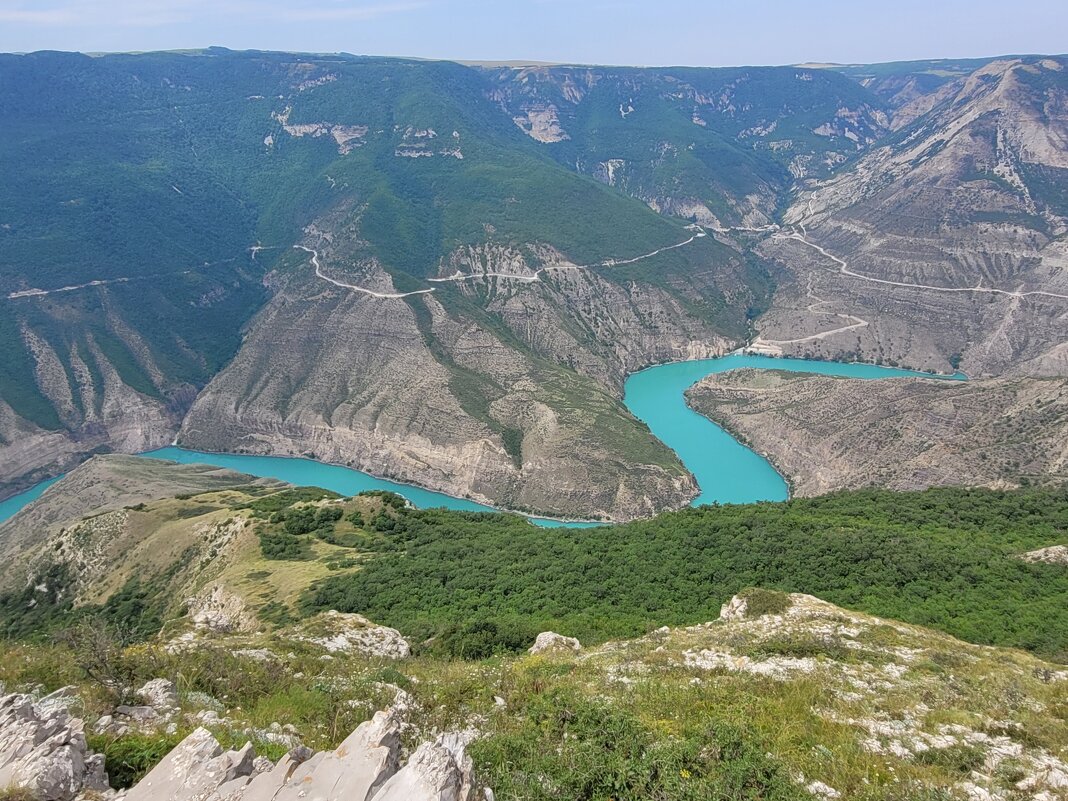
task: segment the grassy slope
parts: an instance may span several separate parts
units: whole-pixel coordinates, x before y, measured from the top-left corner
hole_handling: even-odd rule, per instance
[[[403,739],[408,749],[443,730],[464,729],[477,719],[481,738],[470,748],[478,778],[501,798],[649,798],[801,801],[812,797],[801,788],[818,780],[857,801],[945,801],[965,797],[956,785],[968,779],[1004,793],[1035,771],[1034,758],[1064,756],[1068,743],[1066,682],[1051,680],[1051,666],[1020,652],[970,646],[935,632],[868,617],[806,599],[794,599],[787,616],[663,631],[639,640],[611,643],[582,653],[500,658],[471,662],[420,656],[394,664],[355,655],[324,660],[321,651],[286,632],[270,636],[202,640],[196,648],[169,651],[155,644],[113,652],[106,663],[129,687],[160,676],[176,681],[185,717],[177,734],[135,734],[116,739],[92,736],[90,746],[105,753],[113,780],[133,782],[194,727],[205,696],[217,699],[223,721],[207,725],[225,745],[239,746],[251,738],[259,752],[278,759],[287,748],[267,742],[263,731],[276,722],[295,726],[302,741],[315,748],[334,748],[356,725],[390,703],[399,688],[407,693],[408,720]],[[0,644],[0,679],[10,688],[75,686],[85,703],[79,711],[91,723],[117,701],[82,671],[92,662],[74,640],[74,647]],[[705,668],[698,662],[707,652],[728,655],[739,665],[757,668],[790,664],[770,678],[745,669]],[[243,648],[267,649],[278,656],[266,661],[241,654]],[[919,742],[939,743],[922,751]]]

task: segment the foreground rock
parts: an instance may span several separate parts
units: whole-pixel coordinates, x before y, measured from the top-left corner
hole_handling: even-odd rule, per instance
[[[0,790],[7,788],[23,789],[41,801],[72,801],[83,789],[103,791],[108,789],[103,756],[90,754],[85,739],[82,720],[72,718],[65,709],[37,705],[29,695],[8,695],[0,699]]]
[[[460,801],[469,797],[472,784],[470,759],[464,754],[474,732],[449,733],[416,749],[404,766],[400,765],[402,706],[379,712],[359,726],[336,750],[314,753],[305,748],[295,748],[275,765],[255,755],[252,744],[227,752],[207,729],[198,728],[161,760],[138,784],[116,797],[122,801],[372,801]],[[91,791],[107,797],[113,796],[104,771],[104,757],[88,752],[80,719],[72,719],[65,709],[34,703],[30,696],[10,695],[0,699],[0,789],[19,788],[40,801],[75,801]],[[140,691],[160,704],[170,702],[173,685],[158,679]]]
[[[241,789],[247,785],[255,756],[250,744],[238,751],[224,752],[218,742],[207,730],[200,728],[191,734],[168,755],[124,797],[126,801],[158,801],[163,798],[178,801],[199,801],[210,798],[224,799],[239,798]]]

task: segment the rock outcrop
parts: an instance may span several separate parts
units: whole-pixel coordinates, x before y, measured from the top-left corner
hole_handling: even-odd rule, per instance
[[[28,695],[8,695],[0,699],[0,789],[11,787],[22,789],[41,801],[71,801],[84,789],[104,791],[108,788],[103,756],[91,754],[88,749],[81,719],[72,718],[65,709],[38,705]]]
[[[257,757],[251,744],[228,752],[208,730],[200,727],[190,734],[133,787],[117,796],[122,801],[361,801],[465,801],[472,790],[471,764],[464,751],[475,733],[469,732],[448,733],[416,748],[402,768],[400,762],[403,707],[381,711],[360,726],[334,750],[316,753],[298,746],[276,764]],[[101,756],[89,753],[80,721],[20,694],[0,698],[0,789],[18,787],[40,801],[73,801],[89,790],[112,797]],[[168,705],[173,698],[173,685],[160,679],[146,685],[141,692],[158,704]]]
[[[396,629],[376,624],[361,615],[342,613],[330,610],[300,625],[292,635],[293,639],[304,641],[320,647],[332,654],[359,654],[365,656],[392,659],[404,659],[411,655],[410,645]]]
[[[1028,552],[1021,555],[1021,559],[1027,562],[1038,563],[1045,563],[1059,565],[1068,566],[1068,546],[1064,545],[1056,545]]]
[[[944,371],[957,362],[970,375],[1065,375],[1064,316],[1068,306],[1068,252],[1063,235],[1068,228],[1068,208],[1053,187],[1062,186],[1068,165],[1068,115],[1068,73],[1064,57],[996,59],[946,88],[936,104],[898,136],[880,144],[826,181],[809,183],[783,217],[789,227],[766,240],[758,251],[780,263],[793,280],[780,280],[771,311],[757,323],[762,340],[776,342],[787,355],[813,354],[822,358],[890,361]]]

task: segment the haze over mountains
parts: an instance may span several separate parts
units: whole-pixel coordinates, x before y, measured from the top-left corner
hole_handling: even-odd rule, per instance
[[[879,361],[922,369],[1033,381],[1066,375],[1068,297],[1068,59],[1044,56],[838,68],[645,69],[557,66],[509,68],[375,58],[213,51],[106,56],[48,53],[0,57],[0,100],[10,113],[0,153],[6,179],[0,193],[0,481],[9,493],[105,450],[136,452],[172,442],[207,450],[307,455],[505,506],[565,516],[630,518],[685,504],[697,491],[685,468],[620,403],[626,373],[661,361],[719,355],[748,344],[761,352]]]

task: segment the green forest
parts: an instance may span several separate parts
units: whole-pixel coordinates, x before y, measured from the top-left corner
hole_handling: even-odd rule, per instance
[[[870,490],[786,502],[688,509],[629,524],[591,529],[545,531],[516,516],[401,508],[366,522],[369,535],[359,546],[375,554],[360,571],[327,579],[308,591],[302,603],[307,614],[327,608],[360,613],[418,638],[467,627],[480,652],[525,641],[530,632],[551,629],[591,642],[640,634],[657,627],[715,620],[724,601],[744,588],[755,586],[811,594],[841,606],[935,628],[972,642],[1025,648],[1048,658],[1068,662],[1068,571],[1061,565],[1025,563],[1018,554],[1068,540],[1068,495],[1062,491],[937,489],[910,493]]]

